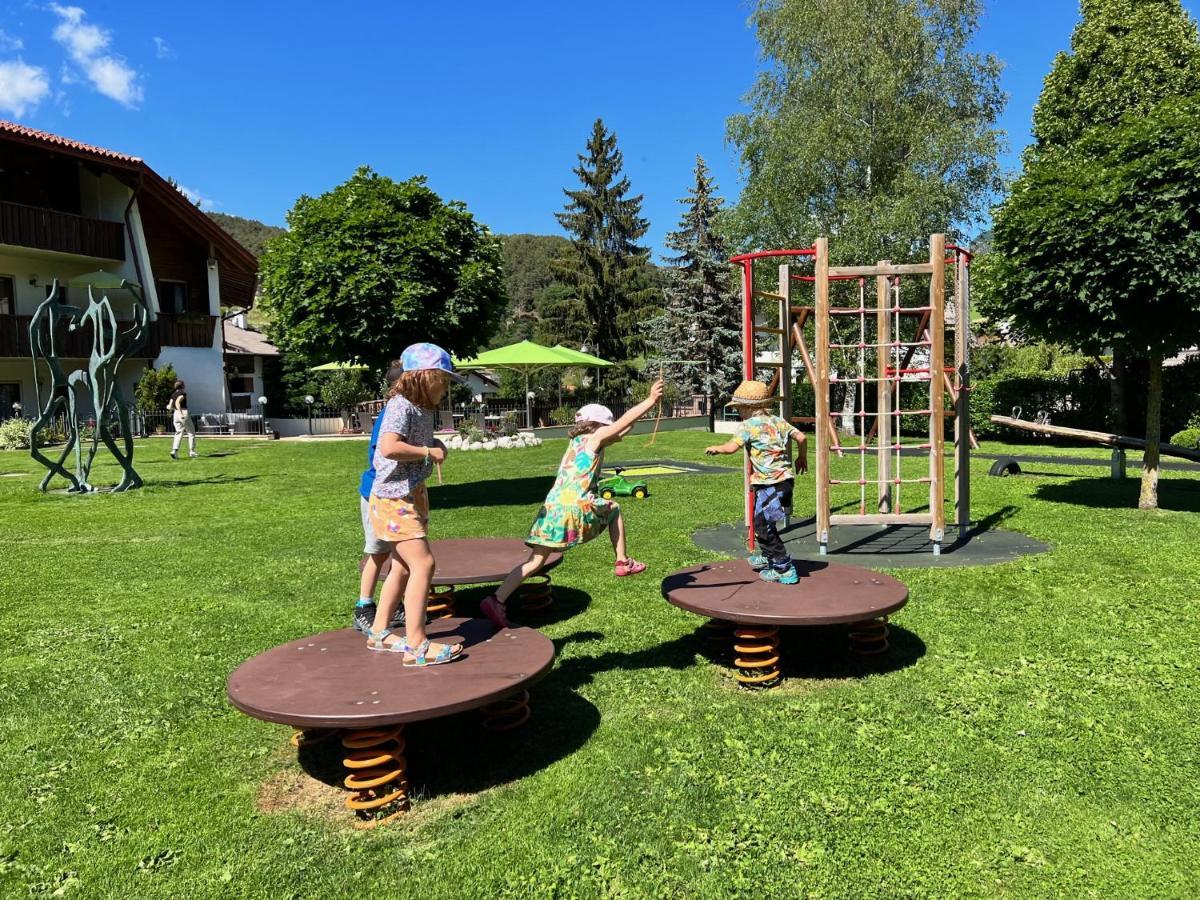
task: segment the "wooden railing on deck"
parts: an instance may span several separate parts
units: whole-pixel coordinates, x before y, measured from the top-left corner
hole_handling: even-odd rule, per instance
[[[94,219],[40,207],[31,206],[0,200],[0,244],[6,244],[104,259],[121,260],[126,259],[124,223]]]

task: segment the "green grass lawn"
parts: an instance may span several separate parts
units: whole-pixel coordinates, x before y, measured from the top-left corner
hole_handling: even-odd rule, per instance
[[[626,501],[632,552],[652,566],[641,578],[614,580],[606,539],[571,552],[555,576],[561,602],[543,627],[560,652],[553,672],[533,691],[534,720],[507,736],[483,733],[474,714],[411,727],[409,764],[417,801],[403,822],[371,833],[354,830],[334,791],[304,776],[288,743],[290,729],[246,718],[225,701],[225,677],[245,659],[286,640],[349,623],[361,540],[356,493],[363,443],[200,443],[206,458],[172,463],[163,440],[141,444],[137,462],[148,488],[122,496],[41,496],[27,455],[0,454],[0,620],[0,896],[401,897],[1196,896],[1200,891],[1200,748],[1197,603],[1200,478],[1169,472],[1162,483],[1163,512],[1136,512],[1137,481],[1110,482],[1102,469],[1039,464],[1023,478],[986,478],[989,459],[974,462],[975,513],[1053,544],[1053,552],[995,567],[899,571],[912,597],[897,617],[892,657],[875,665],[847,660],[839,631],[798,635],[786,684],[771,692],[741,692],[694,634],[700,620],[670,606],[658,595],[661,576],[707,557],[689,539],[696,527],[737,520],[741,506],[738,472],[655,479],[650,500]],[[434,536],[524,535],[564,446],[554,440],[539,449],[450,456],[445,487],[432,487]],[[631,438],[608,458],[698,460],[711,435],[680,433]],[[797,510],[812,510],[812,478],[798,482]],[[848,456],[835,469],[850,478],[859,464]]]

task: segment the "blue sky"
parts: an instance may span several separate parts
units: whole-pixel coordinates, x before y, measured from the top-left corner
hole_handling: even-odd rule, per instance
[[[707,159],[727,197],[737,196],[737,160],[724,139],[726,117],[738,111],[758,68],[757,46],[743,2],[526,2],[357,3],[209,2],[203,5],[145,2],[90,2],[80,5],[0,1],[0,117],[140,156],[164,176],[172,176],[213,209],[280,224],[298,194],[324,192],[365,163],[396,179],[423,173],[443,198],[461,200],[494,231],[556,233],[563,187],[574,183],[571,170],[597,115],[617,132],[635,190],[643,193],[655,251],[675,222],[697,152]],[[1078,9],[1073,0],[990,0],[976,44],[1004,60],[1003,86],[1011,98],[1003,122],[1011,146],[1003,164],[1013,170],[1027,141],[1031,111],[1055,52],[1067,47]],[[1184,0],[1194,15],[1200,0]]]

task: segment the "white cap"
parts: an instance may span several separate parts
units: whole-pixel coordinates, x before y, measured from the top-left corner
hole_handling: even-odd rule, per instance
[[[602,425],[612,425],[614,420],[613,415],[610,409],[603,405],[594,403],[585,405],[576,413],[575,420],[576,423],[588,422],[596,422]]]

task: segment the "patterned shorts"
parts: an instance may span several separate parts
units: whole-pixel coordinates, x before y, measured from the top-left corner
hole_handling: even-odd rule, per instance
[[[370,499],[370,519],[375,535],[379,540],[394,543],[427,537],[429,510],[428,490],[422,482],[408,496],[401,498],[380,497],[372,492]]]

